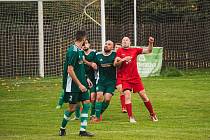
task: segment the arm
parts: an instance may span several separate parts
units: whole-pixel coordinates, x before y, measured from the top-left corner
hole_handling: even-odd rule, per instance
[[[87,61],[84,57],[83,60],[85,63],[86,64],[91,67],[92,67],[92,62]]]
[[[121,59],[120,57],[116,57],[114,63],[115,68],[116,67],[120,67],[124,61],[130,62],[129,61],[133,58],[131,56],[127,56]]]
[[[123,59],[119,58],[121,57],[116,57],[114,61],[114,65],[113,63],[114,67],[120,67],[123,62]]]
[[[87,61],[84,57],[83,61],[86,62],[84,63],[91,67],[95,70],[97,70],[97,64],[93,62],[91,62]]]
[[[74,71],[74,67],[70,65],[68,67],[68,71],[67,69],[68,73],[72,79],[77,85],[82,92],[83,92],[87,91],[86,87],[83,85],[81,83],[77,77]]]
[[[148,47],[143,49],[143,54],[148,54],[152,52],[154,42],[154,38],[153,37],[149,37],[149,43]]]

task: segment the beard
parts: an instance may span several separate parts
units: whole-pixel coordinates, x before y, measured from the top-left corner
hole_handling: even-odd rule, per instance
[[[104,49],[104,52],[107,53],[111,52],[111,50]]]
[[[130,46],[126,45],[122,45],[123,48],[128,48]]]
[[[83,49],[85,52],[89,50],[89,48],[85,48]]]

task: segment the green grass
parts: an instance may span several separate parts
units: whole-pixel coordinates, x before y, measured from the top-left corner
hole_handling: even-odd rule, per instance
[[[128,123],[127,115],[120,112],[119,94],[116,92],[108,109],[104,114],[102,123],[98,124],[88,124],[88,131],[94,132],[96,136],[88,139],[120,140],[127,140],[131,139],[136,140],[204,140],[210,140],[210,73],[208,72],[199,73],[193,72],[189,72],[189,75],[186,74],[180,77],[160,77],[144,78],[143,81],[148,94],[159,117],[159,122],[153,123],[148,118],[148,113],[142,102],[137,95],[132,95],[133,110],[138,124],[132,124]],[[58,131],[63,115],[63,109],[59,110],[55,109],[60,89],[61,78],[47,78],[43,79],[33,78],[23,78],[19,79],[0,79],[0,140],[13,140],[22,139],[31,140],[29,139],[38,140],[47,139],[51,140],[58,139],[66,140],[73,139],[87,139],[89,138],[80,138],[78,135],[79,125],[79,121],[71,121],[67,127],[67,136],[61,138],[58,135]]]

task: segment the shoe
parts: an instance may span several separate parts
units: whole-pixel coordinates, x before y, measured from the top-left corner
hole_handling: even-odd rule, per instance
[[[57,109],[61,109],[63,107],[61,105],[57,105],[56,108]]]
[[[66,134],[66,133],[65,129],[61,128],[60,128],[59,132],[59,136],[65,136]]]
[[[122,108],[122,113],[127,113],[127,112],[126,108]]]
[[[157,116],[154,112],[153,114],[150,114],[150,117],[153,122],[157,122],[158,120]]]
[[[96,119],[94,118],[97,116],[93,115],[91,117],[90,115],[90,120]]]
[[[92,119],[91,122],[92,123],[100,123],[102,121],[96,117]]]
[[[79,120],[81,118],[79,118],[75,116],[73,116],[75,117],[71,119],[72,121],[75,120]]]
[[[93,137],[94,135],[95,134],[85,131],[80,131],[79,133],[79,137],[80,136]]]
[[[134,117],[130,117],[129,119],[130,123],[136,123],[136,121]]]

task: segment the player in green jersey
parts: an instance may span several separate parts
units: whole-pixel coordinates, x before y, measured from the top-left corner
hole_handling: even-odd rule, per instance
[[[94,118],[95,114],[95,108],[96,92],[96,74],[97,66],[95,62],[94,64],[94,62],[96,58],[96,50],[90,49],[90,41],[88,40],[86,40],[84,45],[83,48],[85,59],[85,69],[87,77],[90,79],[93,85],[90,89],[90,96],[91,106],[91,110],[90,117],[91,119]]]
[[[116,69],[113,64],[116,54],[113,50],[114,44],[112,41],[108,40],[109,41],[106,41],[103,52],[100,52],[96,54],[96,62],[98,66],[99,76],[97,80],[96,88],[97,94],[95,106],[96,113],[96,117],[94,120],[94,122],[100,122],[101,120],[101,115],[106,109],[109,105],[111,99],[113,95],[115,90],[116,78]]]
[[[91,81],[93,85],[89,90],[90,94],[91,108],[90,118],[94,118],[95,116],[95,107],[96,91],[96,75],[95,77],[96,73],[97,67],[96,63],[94,63],[96,55],[96,51],[92,49],[90,49],[90,41],[87,39],[84,43],[82,47],[84,56],[85,71],[87,76]],[[78,120],[80,116],[80,104],[78,104],[75,112],[75,117],[71,120]]]
[[[95,135],[86,131],[88,114],[88,111],[90,107],[90,97],[88,92],[87,91],[88,85],[89,87],[92,85],[91,81],[87,78],[85,74],[85,70],[83,60],[84,57],[81,49],[82,45],[86,39],[86,32],[84,31],[78,31],[76,35],[76,40],[74,44],[70,45],[70,46],[67,51],[66,55],[66,59],[64,64],[63,79],[64,100],[64,102],[68,102],[69,104],[68,108],[64,113],[64,117],[60,128],[59,135],[62,136],[66,135],[66,131],[65,130],[67,123],[69,120],[71,115],[74,112],[78,102],[82,102],[83,107],[80,118],[81,120],[80,130],[79,135],[82,136],[87,136],[89,137]]]

